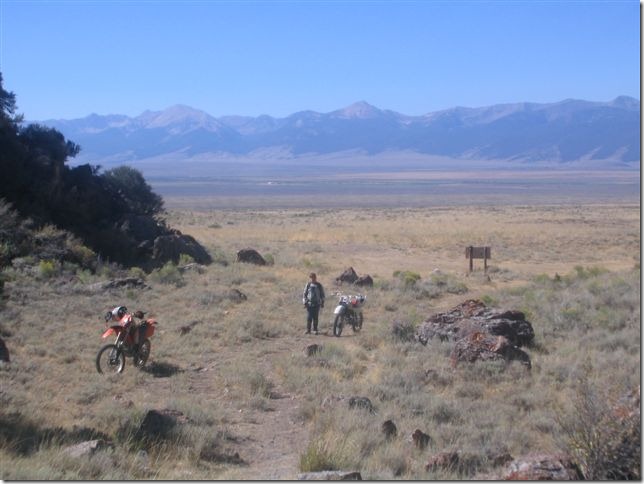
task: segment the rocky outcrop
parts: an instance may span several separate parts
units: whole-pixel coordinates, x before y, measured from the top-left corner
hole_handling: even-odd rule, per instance
[[[213,260],[208,253],[192,236],[179,233],[172,233],[174,234],[160,236],[155,238],[152,248],[152,263],[158,266],[162,265],[168,261],[178,263],[181,255],[184,254],[191,257],[197,264],[210,264]]]
[[[266,261],[255,249],[249,248],[238,250],[237,255],[237,262],[249,263],[262,266],[268,265]]]
[[[456,341],[474,332],[483,332],[495,336],[503,336],[512,344],[518,346],[530,345],[534,338],[534,331],[530,322],[525,319],[525,315],[519,311],[497,311],[487,307],[481,300],[468,300],[445,312],[433,315],[418,326],[416,334],[419,341],[424,344],[434,338],[444,341]]]

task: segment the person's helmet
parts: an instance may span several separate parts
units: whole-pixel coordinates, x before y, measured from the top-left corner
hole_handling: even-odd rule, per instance
[[[111,312],[113,319],[118,320],[122,319],[126,314],[128,309],[124,306],[119,306],[114,308]]]

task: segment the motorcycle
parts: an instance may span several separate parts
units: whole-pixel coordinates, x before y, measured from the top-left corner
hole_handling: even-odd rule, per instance
[[[335,294],[339,296],[339,301],[334,311],[335,317],[333,325],[333,332],[334,336],[339,337],[341,334],[345,324],[350,324],[354,332],[358,332],[361,330],[363,322],[363,317],[362,308],[366,300],[366,296],[361,294],[355,295],[343,295]]]
[[[116,334],[116,339],[114,343],[103,346],[99,351],[96,358],[96,368],[99,373],[109,372],[110,373],[122,373],[125,365],[125,357],[131,357],[135,367],[142,368],[146,363],[150,353],[151,348],[150,337],[154,334],[157,323],[155,319],[149,318],[144,320],[146,314],[140,310],[133,314],[127,314],[116,324],[109,326],[102,335],[102,338],[106,338]],[[134,321],[133,317],[143,320],[140,327],[134,329],[134,331],[141,331],[139,338],[143,337],[142,342],[140,339],[138,351],[135,348],[134,339],[130,330]],[[105,316],[105,325],[107,327],[112,319],[112,313],[108,312]]]

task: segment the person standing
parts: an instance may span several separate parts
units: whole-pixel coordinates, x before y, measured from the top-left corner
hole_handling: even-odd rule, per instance
[[[305,286],[303,294],[303,303],[307,311],[307,329],[305,334],[311,334],[311,326],[312,324],[314,334],[318,336],[318,319],[320,309],[324,307],[325,294],[322,284],[317,281],[316,273],[310,273],[309,276],[310,280]]]

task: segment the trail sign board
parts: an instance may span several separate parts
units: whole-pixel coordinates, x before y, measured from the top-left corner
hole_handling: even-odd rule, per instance
[[[480,247],[472,246],[467,246],[465,252],[465,257],[469,259],[469,271],[472,272],[473,270],[473,259],[484,259],[484,267],[485,273],[487,270],[487,260],[491,258],[491,247],[487,246]]]

